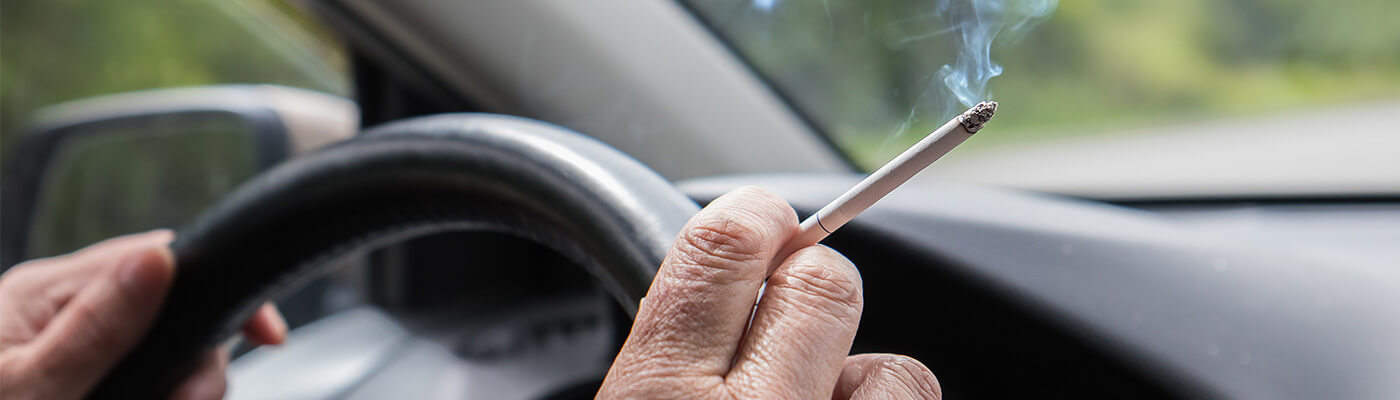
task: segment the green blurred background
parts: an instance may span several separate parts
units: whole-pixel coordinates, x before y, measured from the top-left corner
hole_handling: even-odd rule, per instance
[[[0,0],[0,151],[9,149],[36,109],[46,105],[93,96],[155,88],[226,83],[269,83],[307,88],[337,94],[348,93],[345,59],[332,36],[301,10],[281,0]]]
[[[1182,120],[1286,112],[1314,107],[1400,97],[1400,1],[1390,0],[1118,0],[1114,1],[1062,1],[1049,19],[1014,43],[1004,40],[993,48],[992,59],[1005,66],[1005,74],[990,81],[991,95],[1011,110],[995,120],[997,132],[968,145],[984,147],[1071,135],[1110,134],[1134,127]],[[33,109],[57,102],[109,93],[164,87],[224,83],[273,83],[346,94],[345,59],[332,37],[305,14],[281,0],[0,0],[0,149],[8,149]],[[931,74],[953,56],[953,42],[942,36],[922,37],[947,25],[927,16],[932,0],[695,0],[687,3],[864,166],[877,165],[948,117],[925,91]],[[771,1],[771,11],[754,7]]]
[[[1063,0],[1047,21],[1017,37],[999,37],[992,49],[992,60],[1003,65],[1005,74],[990,81],[991,97],[1001,102],[1003,111],[994,122],[996,133],[968,143],[967,148],[983,148],[1077,135],[1110,134],[1136,127],[1196,119],[1262,115],[1400,97],[1400,0],[1111,0],[1099,1]],[[936,15],[940,0],[801,1],[797,0],[693,0],[688,3],[748,58],[864,167],[878,166],[951,116],[940,98],[946,95],[940,86],[925,92],[938,68],[953,61],[958,38],[941,33],[950,25]],[[1036,0],[989,1],[1014,6]]]

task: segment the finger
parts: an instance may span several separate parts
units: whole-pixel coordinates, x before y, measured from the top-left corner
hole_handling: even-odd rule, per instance
[[[250,319],[244,324],[242,331],[245,337],[256,344],[265,345],[275,345],[283,343],[287,335],[287,325],[284,319],[275,306],[271,302],[263,304]]]
[[[174,273],[173,256],[166,245],[155,241],[146,242],[132,241],[109,253],[110,259],[91,261],[110,263],[116,267],[100,271],[90,284],[83,288],[65,305],[32,343],[41,361],[39,367],[47,375],[67,383],[65,389],[84,394],[122,356],[142,337],[158,311]]]
[[[47,299],[56,299],[64,303],[96,276],[105,276],[98,271],[115,266],[111,261],[114,255],[134,247],[168,245],[174,238],[172,230],[160,229],[143,233],[121,236],[90,245],[73,253],[52,257],[31,260],[16,265],[4,274],[4,282],[20,280],[24,281],[22,285],[7,284],[17,290],[16,296],[24,298],[32,298],[41,296]]]
[[[847,357],[832,398],[836,400],[911,399],[942,399],[941,388],[934,374],[920,362],[907,356],[888,354],[861,354]]]
[[[863,306],[861,277],[854,265],[838,252],[824,246],[811,246],[796,252],[776,268],[755,311],[752,323],[736,358],[734,368],[726,380],[747,388],[777,390],[773,393],[757,393],[762,397],[776,396],[802,398],[821,398],[831,393],[856,334]]]
[[[742,188],[716,199],[687,223],[659,270],[639,311],[631,332],[614,366],[613,372],[623,374],[644,374],[678,371],[698,375],[723,376],[730,366],[770,260],[797,229],[796,214],[785,201],[773,194],[756,188]]]
[[[174,240],[175,234],[171,229],[155,229],[147,232],[129,234],[108,239],[85,247],[69,255],[79,259],[90,260],[96,259],[101,260],[116,254],[125,253],[129,248],[162,245],[167,246]]]
[[[65,273],[68,261],[58,261],[46,259],[28,262],[16,266],[0,277],[0,323],[5,332],[0,338],[0,350],[19,344],[28,343],[42,331],[75,294],[91,280],[94,273]]]
[[[222,399],[226,391],[226,373],[229,357],[227,352],[222,349],[217,349],[207,353],[201,360],[194,373],[177,387],[171,396],[171,400],[215,400]]]
[[[174,239],[174,232],[168,229],[156,229],[151,231],[120,236],[101,241],[87,246],[74,252],[50,258],[50,260],[63,261],[68,268],[90,272],[111,266],[109,260],[134,248],[158,246],[168,246]]]

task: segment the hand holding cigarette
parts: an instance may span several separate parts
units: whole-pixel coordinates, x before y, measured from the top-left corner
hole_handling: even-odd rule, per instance
[[[804,247],[780,264],[771,276],[766,275],[770,259],[795,233],[798,221],[794,210],[780,197],[756,188],[742,188],[716,199],[687,223],[664,261],[638,311],[629,335],[596,398],[603,399],[641,399],[664,398],[709,399],[935,399],[941,397],[937,381],[928,369],[910,357],[888,354],[848,355],[864,308],[861,277],[855,266],[835,250],[821,246]],[[755,300],[767,276],[766,290],[755,309]]]
[[[890,398],[941,398],[941,390],[934,375],[918,361],[901,355],[867,354],[848,356],[864,308],[860,274],[853,264],[833,249],[814,245],[983,127],[997,109],[994,102],[982,102],[938,129],[797,226],[796,213],[783,199],[759,189],[743,188],[718,198],[689,221],[666,258],[639,310],[626,343],[610,370],[597,398],[812,398],[857,399]]]

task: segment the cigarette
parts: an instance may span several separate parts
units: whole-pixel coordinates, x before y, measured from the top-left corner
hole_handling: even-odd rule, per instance
[[[800,223],[799,231],[777,255],[768,270],[769,274],[790,255],[798,250],[818,243],[872,205],[980,130],[993,115],[997,107],[997,102],[985,101],[972,107],[929,134],[917,143],[871,174],[839,197]]]

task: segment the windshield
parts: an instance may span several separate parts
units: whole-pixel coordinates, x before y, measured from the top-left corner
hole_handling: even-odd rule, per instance
[[[1025,0],[687,0],[693,10],[862,169],[877,167],[967,106],[966,93],[999,101],[1002,108],[987,129],[929,171],[1080,194],[1130,195],[1214,194],[1246,189],[1270,193],[1397,190],[1400,167],[1387,160],[1356,160],[1367,157],[1398,158],[1365,147],[1400,145],[1396,116],[1400,110],[1400,29],[1400,2],[1381,0],[1312,1],[1294,0],[1083,1]],[[1279,121],[1306,114],[1324,117],[1345,110],[1368,122],[1325,158],[1357,163],[1349,169],[1296,173],[1296,160],[1317,158],[1274,152],[1276,146],[1307,154],[1312,132],[1317,120]],[[1123,158],[1171,151],[1161,137],[1190,137],[1187,132],[1216,132],[1181,148],[1212,147],[1222,132],[1250,137],[1219,139],[1238,148],[1221,155],[1192,153],[1191,160]],[[1175,164],[1191,162],[1205,169],[1184,177]],[[1073,143],[1076,160],[1067,160],[1059,143]],[[1120,177],[1097,177],[1126,167]],[[1085,146],[1101,148],[1086,154]]]

